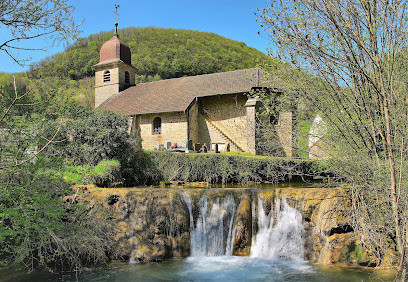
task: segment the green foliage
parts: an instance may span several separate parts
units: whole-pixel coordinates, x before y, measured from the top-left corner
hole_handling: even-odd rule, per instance
[[[84,180],[84,176],[90,171],[90,167],[86,165],[82,166],[78,165],[77,166],[71,165],[67,165],[61,173],[61,178],[65,181],[69,183],[82,184],[87,184]]]
[[[115,158],[121,158],[122,154],[127,154],[126,149],[129,145],[127,129],[128,124],[126,116],[105,111],[98,110],[93,113],[89,111],[84,111],[84,115],[76,117],[66,121],[62,133],[67,135],[60,137],[65,139],[63,150],[66,157],[74,164],[84,164],[95,165],[103,160],[109,160]]]
[[[148,27],[144,28],[129,27],[119,30],[120,38],[129,45],[132,52],[132,64],[137,68],[138,81],[147,81],[202,74],[219,72],[254,67],[258,64],[272,62],[271,58],[253,48],[247,46],[243,43],[234,41],[212,33],[178,29],[169,29]],[[46,59],[31,67],[32,73],[35,77],[53,77],[77,79],[93,75],[94,71],[92,67],[99,61],[99,51],[103,43],[112,37],[112,32],[103,32],[92,35],[87,38],[80,38],[64,52]]]
[[[104,187],[109,187],[113,182],[118,181],[118,180],[120,173],[120,165],[118,161],[114,160],[107,160],[101,162],[90,170],[87,176],[88,182],[93,183],[94,183],[99,186]]]
[[[353,242],[349,243],[345,249],[344,250],[342,255],[344,256],[346,261],[350,263],[362,263],[364,258],[364,254],[362,248],[360,244],[356,244],[353,240]]]
[[[309,146],[309,133],[313,122],[313,118],[303,119],[300,117],[297,118],[296,134],[297,144],[297,148],[298,156],[301,158],[308,158],[309,156],[308,152]]]
[[[63,175],[66,180],[75,183],[87,184],[92,183],[102,187],[107,187],[115,183],[121,182],[126,186],[131,186],[148,184],[158,182],[160,177],[157,171],[152,164],[149,157],[140,150],[140,141],[138,137],[134,135],[130,136],[127,132],[128,126],[128,119],[126,115],[100,110],[95,111],[88,109],[79,107],[75,107],[75,111],[70,111],[62,125],[59,133],[54,143],[47,147],[47,153],[54,156],[59,159],[61,163],[65,168]],[[50,131],[46,127],[44,131]]]
[[[49,115],[49,119],[43,117],[49,114],[17,117],[8,117],[5,124],[7,129],[0,135],[1,155],[0,164],[6,167],[15,163],[23,163],[13,168],[0,170],[0,262],[2,266],[22,265],[29,269],[40,267],[59,267],[77,268],[83,265],[105,262],[109,244],[106,235],[106,214],[96,214],[95,210],[89,209],[85,200],[77,201],[75,194],[69,187],[74,183],[95,183],[101,186],[110,186],[112,182],[119,182],[125,175],[129,181],[144,181],[141,171],[148,162],[138,162],[137,140],[133,140],[127,133],[127,117],[109,112],[91,110],[77,106],[65,109],[65,119],[53,120],[54,115]],[[30,157],[30,150],[36,151],[47,143],[55,133],[55,138],[42,153],[28,162],[23,162]],[[122,166],[123,174],[119,173]],[[127,175],[137,175],[132,178]]]
[[[108,246],[108,241],[104,239],[106,227],[103,220],[98,216],[91,217],[85,202],[81,204],[75,203],[68,198],[65,202],[62,198],[73,193],[68,184],[63,182],[53,169],[47,169],[42,161],[38,161],[38,164],[30,164],[9,171],[0,171],[0,262],[2,266],[8,266],[14,264],[23,265],[29,269],[40,267],[61,267],[76,268],[85,263],[98,263],[106,260],[105,251]]]
[[[12,83],[7,83],[4,85],[0,86],[0,109],[6,110],[11,103],[12,103],[16,96],[15,92],[17,92],[17,95],[20,96],[24,94],[27,90],[26,85],[19,84],[15,90]],[[33,110],[29,107],[27,105],[33,102],[30,96],[25,96],[24,98],[19,100],[17,105],[11,109],[10,115],[16,116],[20,116],[29,113]],[[25,104],[26,106],[20,106]]]
[[[117,183],[121,181],[120,174],[120,165],[118,161],[114,160],[106,160],[101,162],[97,165],[93,167],[86,165],[68,165],[64,167],[64,169],[60,174],[61,178],[65,181],[69,183],[82,184],[95,184],[100,187],[110,187],[113,183]]]
[[[277,158],[250,156],[240,156],[217,154],[181,154],[161,152],[148,152],[157,168],[163,175],[162,180],[167,181],[177,180],[190,182],[199,181],[204,181],[212,183],[240,183],[244,184],[250,182],[268,182],[277,183],[287,181],[297,181],[311,179],[319,174],[315,162],[302,160],[285,158]]]

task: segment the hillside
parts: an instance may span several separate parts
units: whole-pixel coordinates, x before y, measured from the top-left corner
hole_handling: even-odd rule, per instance
[[[151,27],[141,28],[129,27],[118,31],[121,39],[128,44],[132,52],[132,63],[137,69],[138,81],[146,81],[226,71],[253,67],[258,63],[271,63],[272,59],[256,49],[249,47],[244,43],[232,40],[213,33],[195,31],[191,30],[157,28]],[[32,65],[30,73],[33,77],[51,77],[68,78],[77,80],[95,74],[92,66],[99,61],[99,52],[101,45],[112,37],[112,32],[102,32],[85,38],[80,38],[64,52],[55,55],[45,59],[36,64]]]

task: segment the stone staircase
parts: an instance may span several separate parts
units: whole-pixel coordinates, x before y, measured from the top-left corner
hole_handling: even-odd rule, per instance
[[[208,117],[205,117],[205,120],[208,126],[210,131],[214,131],[222,138],[225,143],[226,144],[230,144],[230,151],[240,152],[244,152],[244,150],[235,142],[230,138],[229,138],[227,134],[225,133],[210,120],[209,121]]]

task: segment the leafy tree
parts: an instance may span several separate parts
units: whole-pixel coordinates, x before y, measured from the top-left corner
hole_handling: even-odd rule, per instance
[[[406,1],[321,0],[315,1],[303,0],[297,1],[284,0],[273,2],[258,13],[262,25],[269,34],[272,41],[277,47],[280,58],[298,68],[290,76],[286,76],[288,85],[292,85],[295,92],[304,94],[323,117],[328,125],[325,140],[326,149],[331,155],[330,162],[336,169],[343,180],[354,184],[355,228],[362,235],[363,241],[381,261],[385,255],[386,250],[394,245],[398,251],[400,261],[398,269],[402,280],[406,280],[408,265],[407,179],[407,118],[408,104],[406,100],[406,84],[398,72],[397,58],[402,56],[407,43]],[[310,74],[319,77],[311,81]]]
[[[77,203],[75,197],[67,197],[73,193],[71,187],[60,178],[59,170],[62,166],[62,159],[50,154],[52,146],[61,133],[62,120],[54,125],[53,121],[57,118],[59,113],[67,113],[61,105],[56,112],[44,111],[48,102],[57,96],[45,85],[41,85],[40,90],[34,95],[30,81],[20,76],[17,80],[24,83],[16,83],[16,77],[10,82],[10,76],[3,75],[0,79],[5,82],[0,89],[0,246],[0,266],[7,266],[15,264],[22,265],[31,270],[37,267],[46,267],[78,269],[81,265],[106,261],[106,252],[110,244],[106,237],[105,217],[94,214],[93,210],[89,209],[85,201]],[[29,50],[19,46],[18,42],[38,38],[48,39],[55,43],[76,35],[77,30],[71,19],[72,7],[66,4],[65,0],[46,1],[16,0],[9,0],[0,2],[0,27],[4,32],[4,42],[0,44],[0,48],[20,64],[26,62],[13,55],[13,50]],[[38,104],[39,108],[33,107]]]
[[[102,215],[98,215],[88,208],[86,202],[77,203],[67,195],[73,194],[69,184],[62,181],[52,168],[43,163],[56,164],[50,160],[44,159],[43,153],[34,164],[25,164],[15,168],[0,171],[0,266],[21,265],[30,270],[40,267],[45,267],[77,269],[84,264],[94,264],[107,261],[106,252],[109,247],[109,242],[106,237],[107,226]],[[66,201],[62,201],[64,197],[68,197]]]
[[[169,29],[148,27],[144,28],[129,27],[119,30],[120,38],[129,45],[132,52],[132,63],[137,69],[136,74],[146,80],[154,79],[158,76],[163,79],[194,75],[241,69],[253,67],[258,63],[270,62],[274,60],[261,52],[247,46],[243,43],[234,41],[212,33],[178,29]],[[87,38],[79,38],[75,43],[68,47],[66,51],[45,59],[38,63],[31,66],[31,76],[36,77],[55,77],[77,79],[93,75],[92,67],[99,61],[99,51],[103,43],[111,38],[112,32],[103,32],[92,35]]]

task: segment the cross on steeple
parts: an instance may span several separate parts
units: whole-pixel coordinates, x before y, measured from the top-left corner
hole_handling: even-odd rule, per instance
[[[118,24],[118,8],[121,6],[116,4],[115,5],[115,12],[114,12],[116,16],[115,27],[115,33],[113,34],[117,35],[118,34],[117,30]]]

